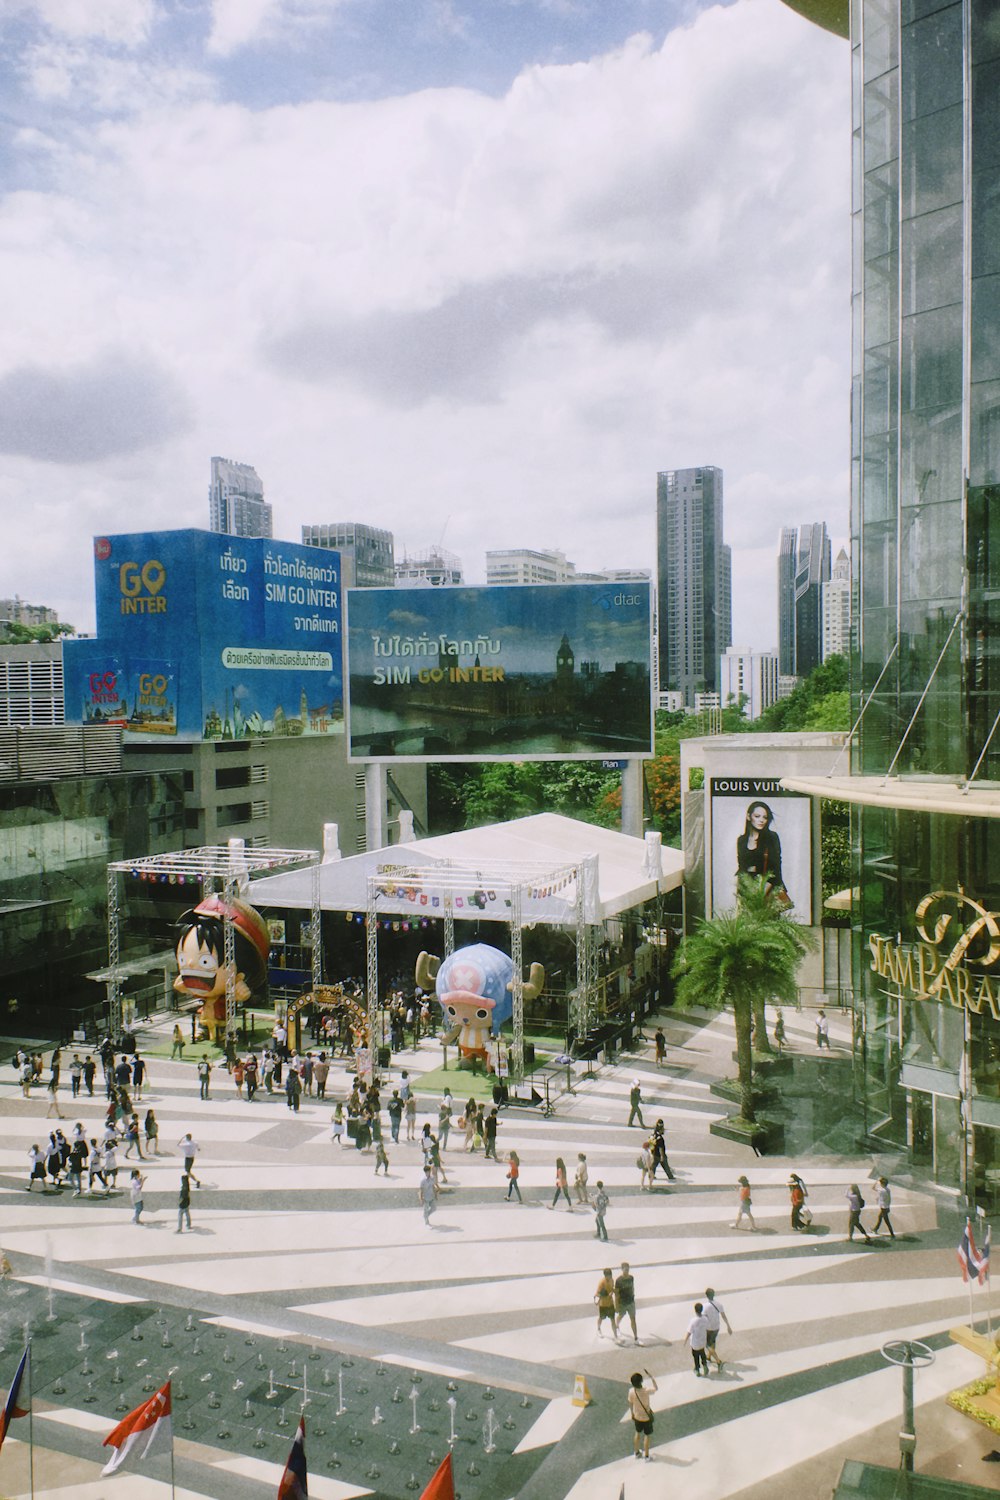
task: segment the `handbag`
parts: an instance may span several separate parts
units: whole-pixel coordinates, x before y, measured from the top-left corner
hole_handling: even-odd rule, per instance
[[[799,1213],[799,1220],[801,1224],[807,1226],[811,1225],[813,1218],[811,1211],[808,1207],[802,1207]]]

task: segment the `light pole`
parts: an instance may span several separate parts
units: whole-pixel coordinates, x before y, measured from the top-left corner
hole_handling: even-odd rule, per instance
[[[915,1368],[933,1364],[935,1357],[933,1351],[924,1343],[914,1340],[891,1341],[881,1348],[882,1357],[889,1363],[901,1367],[903,1375],[903,1424],[899,1434],[900,1468],[903,1475],[903,1494],[908,1497],[911,1491],[910,1476],[914,1470],[914,1459],[916,1446],[913,1372]]]

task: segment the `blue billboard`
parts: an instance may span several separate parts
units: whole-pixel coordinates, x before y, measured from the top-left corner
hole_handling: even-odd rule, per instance
[[[64,643],[66,723],[119,725],[133,742],[164,738],[191,741],[344,733],[341,613],[340,554],[291,543],[239,538],[194,529],[102,537],[94,540],[97,638]]]
[[[393,758],[413,761],[644,758],[652,754],[651,593],[649,582],[632,583],[349,590],[347,612],[348,741],[350,758],[361,760]]]

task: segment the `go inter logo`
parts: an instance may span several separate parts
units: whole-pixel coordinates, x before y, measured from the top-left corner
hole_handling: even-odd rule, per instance
[[[148,615],[167,612],[167,598],[163,591],[166,579],[166,569],[159,560],[151,559],[140,565],[131,561],[121,563],[119,567],[120,609],[122,615]]]

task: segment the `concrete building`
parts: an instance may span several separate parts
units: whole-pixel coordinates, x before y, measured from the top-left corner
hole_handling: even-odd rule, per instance
[[[576,581],[576,566],[560,551],[523,548],[486,551],[486,585],[507,584],[564,584]]]
[[[394,540],[392,532],[362,523],[331,523],[302,526],[302,544],[339,551],[341,558],[342,587],[394,587],[396,580],[394,558]]]
[[[395,583],[401,587],[428,586],[458,586],[464,582],[463,565],[458,556],[440,547],[433,546],[420,553],[410,555],[404,552],[403,557],[395,562]]]
[[[778,654],[776,650],[766,651],[730,647],[720,660],[721,699],[723,706],[745,700],[744,713],[747,719],[756,720],[766,708],[778,700]]]
[[[55,610],[45,606],[28,604],[16,596],[14,598],[0,599],[0,625],[14,623],[30,627],[35,627],[51,624],[59,624],[58,615]]]
[[[211,477],[209,497],[211,531],[242,537],[271,538],[273,534],[272,507],[265,501],[262,481],[252,466],[213,456],[211,460]]]
[[[661,472],[657,476],[657,539],[659,691],[682,691],[687,706],[694,706],[695,694],[719,693],[719,659],[731,642],[731,551],[723,542],[723,475],[720,468],[704,467]]]
[[[62,643],[39,643],[0,645],[0,726],[61,725],[64,721],[64,704]]]
[[[825,662],[832,655],[850,655],[851,589],[850,562],[847,552],[842,547],[833,566],[830,580],[822,585],[822,658]]]

